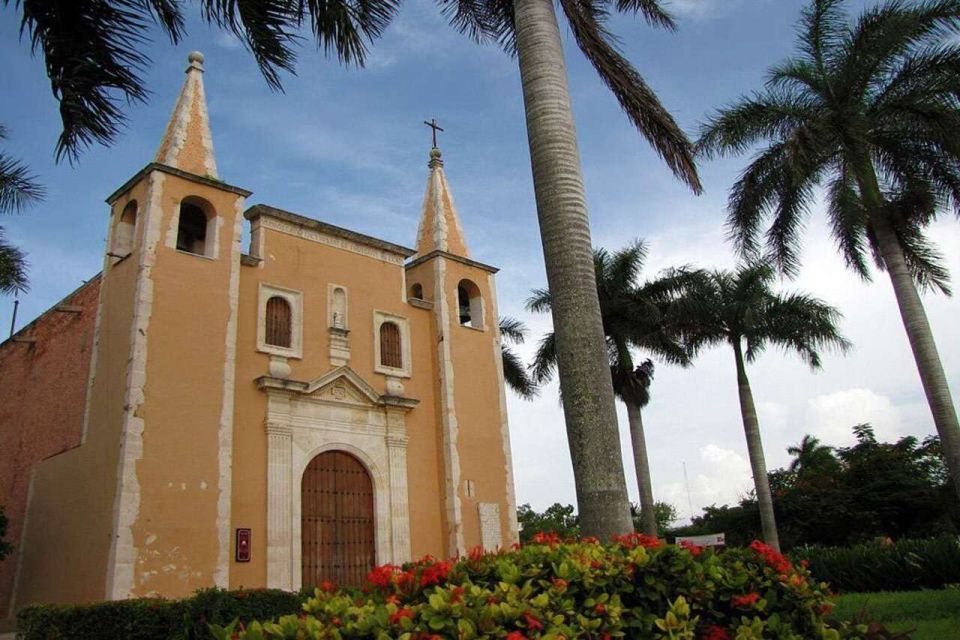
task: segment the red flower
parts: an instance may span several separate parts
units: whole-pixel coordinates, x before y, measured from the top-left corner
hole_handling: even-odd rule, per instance
[[[680,547],[688,551],[695,557],[699,556],[703,552],[704,547],[694,544],[686,540],[684,540],[679,543]]]
[[[779,573],[784,574],[790,572],[793,568],[791,562],[770,546],[759,541],[753,541],[749,547],[763,559],[765,563]]]
[[[532,537],[532,542],[539,544],[548,544],[552,546],[558,544],[560,540],[558,534],[553,532],[546,533],[544,532],[538,532]]]
[[[699,640],[730,640],[730,636],[725,628],[715,625],[709,625],[701,635]]]
[[[456,603],[462,602],[463,598],[464,588],[461,586],[455,586],[452,591],[451,602]]]
[[[553,586],[559,591],[564,591],[567,587],[569,583],[565,580],[560,578],[554,577],[552,580]]]
[[[535,617],[528,612],[523,614],[527,627],[528,631],[543,630],[543,624]]]
[[[336,590],[336,585],[333,581],[325,580],[320,583],[318,588],[322,591],[327,592],[331,592]]]
[[[420,585],[423,587],[438,584],[446,579],[451,567],[450,561],[440,562],[424,567],[420,579]]]
[[[518,631],[513,631],[508,633],[505,640],[527,640],[525,635]]]
[[[825,603],[818,606],[816,611],[822,616],[826,615],[832,612],[834,605],[831,603]]]
[[[594,609],[594,613],[599,616],[603,616],[606,612],[606,608],[604,604],[600,603],[599,603],[595,605]]]
[[[394,594],[390,594],[390,595],[386,597],[385,602],[389,604],[398,604],[400,600],[398,595]]]
[[[599,543],[599,539],[595,537],[591,536],[586,537],[582,538],[581,542],[587,544],[595,544]]]
[[[414,613],[411,609],[403,608],[389,615],[389,623],[393,625],[394,624],[398,624],[402,618],[411,619],[414,617]]]
[[[730,600],[733,607],[749,607],[756,603],[759,599],[759,593],[753,592],[749,594],[741,596],[735,596]]]
[[[391,565],[385,565],[375,568],[368,574],[367,579],[370,583],[377,587],[384,588],[390,585],[394,580],[395,573],[399,571],[398,567]]]
[[[333,617],[331,620],[331,624],[334,626],[340,626],[341,624],[341,619],[338,617]]]
[[[483,558],[486,553],[482,545],[475,545],[469,552],[469,559],[472,561],[478,561]]]
[[[511,549],[515,551],[520,550],[521,546],[519,542],[512,543],[511,548]]]
[[[650,536],[640,533],[634,533],[623,535],[614,535],[612,538],[614,542],[626,548],[631,549],[639,546],[646,548],[658,548],[663,545],[663,541],[654,536]]]

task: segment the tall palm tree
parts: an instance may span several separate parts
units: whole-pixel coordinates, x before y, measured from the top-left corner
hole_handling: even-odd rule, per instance
[[[815,370],[821,367],[820,350],[831,347],[845,352],[850,345],[836,327],[841,315],[836,309],[817,299],[801,293],[779,294],[770,289],[776,277],[775,268],[765,263],[741,266],[736,272],[725,271],[701,272],[699,282],[691,288],[683,303],[684,329],[687,347],[695,353],[705,347],[722,344],[731,346],[734,356],[741,413],[760,513],[762,532],[767,543],[779,549],[779,542],[756,408],[745,364],[754,361],[769,345],[796,352]]]
[[[633,530],[620,455],[613,391],[606,370],[605,345],[595,288],[586,201],[558,22],[553,0],[437,0],[453,26],[480,42],[495,42],[519,59],[535,193],[548,283],[555,296],[552,312],[557,334],[557,358],[583,534],[602,537]],[[29,34],[34,50],[42,50],[55,97],[60,101],[64,129],[57,146],[58,157],[74,158],[88,144],[113,142],[124,119],[115,91],[128,101],[143,101],[147,96],[140,73],[150,60],[139,51],[154,23],[175,43],[185,32],[180,0],[81,0],[52,3],[45,0],[22,0],[14,4],[22,13],[21,33]],[[319,0],[239,2],[201,0],[202,17],[244,39],[270,85],[280,87],[280,72],[294,70],[301,24],[309,24],[318,45],[342,63],[363,66],[371,42],[379,37],[400,8],[399,0]],[[578,45],[636,127],[675,174],[697,193],[701,191],[690,142],[642,77],[618,51],[606,24],[611,11],[641,15],[653,26],[675,29],[674,21],[657,0],[560,0],[559,4]]]
[[[682,290],[689,276],[685,271],[677,270],[669,276],[638,286],[637,281],[647,254],[646,246],[639,241],[612,254],[602,248],[594,251],[594,268],[612,385],[615,394],[627,407],[636,474],[640,498],[642,528],[648,535],[657,535],[655,508],[641,411],[650,401],[649,387],[654,373],[653,361],[647,359],[636,366],[633,351],[638,348],[654,354],[672,363],[686,365],[690,361],[683,348],[669,333],[669,304],[675,294]],[[548,333],[541,341],[532,365],[533,379],[540,384],[551,378],[557,366],[557,341],[555,333]],[[539,288],[526,303],[529,311],[548,312],[555,302],[551,291]],[[561,384],[561,397],[566,393]]]
[[[529,374],[525,365],[519,355],[511,349],[510,344],[522,344],[525,340],[528,331],[526,326],[519,320],[507,317],[499,317],[499,324],[504,380],[507,386],[523,399],[531,400],[537,396],[538,392],[537,385]]]
[[[836,241],[849,268],[869,280],[868,248],[878,269],[888,272],[930,409],[939,434],[954,487],[960,498],[960,425],[933,336],[917,287],[936,289],[948,294],[948,275],[937,252],[925,235],[925,228],[951,205],[960,213],[960,50],[955,34],[960,28],[960,0],[929,0],[913,3],[891,0],[866,10],[852,25],[838,0],[817,0],[802,14],[798,56],[770,69],[765,89],[717,113],[704,125],[698,147],[704,154],[741,153],[760,141],[766,145],[732,188],[728,207],[731,233],[743,255],[752,256],[759,252],[764,221],[772,216],[765,243],[781,269],[792,275],[798,268],[797,251],[805,214],[818,185],[826,185],[827,215]]]

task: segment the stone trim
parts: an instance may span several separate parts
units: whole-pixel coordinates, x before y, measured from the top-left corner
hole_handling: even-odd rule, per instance
[[[435,289],[434,294],[439,336],[437,354],[440,387],[439,391],[441,410],[441,437],[444,466],[448,556],[458,556],[465,550],[461,501],[459,494],[460,478],[460,467],[458,447],[458,422],[456,414],[454,388],[454,370],[449,339],[450,335],[449,305],[446,293],[446,267],[444,256],[434,262]]]
[[[497,273],[500,269],[495,267],[461,256],[440,250],[435,250],[416,258],[404,266],[408,270],[433,258],[438,257],[443,257],[453,261],[491,273]]]
[[[374,309],[373,316],[374,372],[401,378],[410,378],[412,374],[412,351],[410,341],[410,333],[409,320],[405,317],[387,312]],[[387,322],[391,322],[397,325],[400,331],[402,367],[397,368],[383,365],[381,361],[380,327]]]
[[[256,350],[263,353],[297,359],[302,359],[303,309],[303,294],[301,290],[291,289],[268,283],[260,283],[258,289],[258,309],[256,339]],[[268,300],[273,297],[281,297],[290,305],[291,313],[291,348],[266,344],[266,308]]]
[[[508,414],[506,402],[506,393],[501,350],[501,339],[498,318],[498,306],[494,276],[491,273],[488,277],[488,287],[492,317],[495,321],[492,326],[493,340],[491,341],[498,382],[500,415],[501,415],[500,428],[502,447],[504,458],[504,470],[506,485],[505,495],[507,523],[507,542],[511,544],[519,542],[519,528],[517,517],[516,501]]]
[[[195,183],[213,187],[219,190],[230,192],[245,198],[250,196],[253,192],[218,180],[198,175],[156,162],[151,162],[129,179],[120,187],[106,198],[106,203],[111,205],[150,172],[156,171],[179,177]]]
[[[413,255],[415,250],[297,214],[265,205],[254,205],[243,214],[249,221],[260,220],[263,227],[374,258],[391,264],[402,265],[404,259]]]
[[[341,450],[356,456],[370,473],[374,490],[376,564],[407,562],[410,558],[409,516],[406,455],[407,439],[404,414],[416,403],[397,405],[381,396],[355,372],[347,367],[341,367],[309,383],[296,383],[260,378],[258,384],[267,394],[266,434],[268,439],[268,464],[267,587],[298,591],[302,585],[301,562],[301,486],[303,473],[311,460],[324,451]]]
[[[108,555],[105,600],[125,599],[132,595],[135,568],[138,552],[134,545],[132,529],[139,515],[140,501],[140,488],[136,467],[143,454],[143,434],[145,422],[138,414],[144,399],[147,365],[147,344],[153,300],[152,270],[156,259],[156,249],[161,242],[162,200],[162,188],[165,177],[162,173],[154,173],[148,177],[147,194],[143,208],[144,230],[135,293],[134,312],[130,332],[130,355],[126,378],[124,401],[124,421],[122,429],[113,516],[113,534]]]

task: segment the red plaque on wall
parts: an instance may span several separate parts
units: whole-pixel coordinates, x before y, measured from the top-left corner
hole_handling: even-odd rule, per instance
[[[236,539],[235,558],[236,562],[249,562],[251,554],[251,529],[247,528],[238,528],[236,531]]]

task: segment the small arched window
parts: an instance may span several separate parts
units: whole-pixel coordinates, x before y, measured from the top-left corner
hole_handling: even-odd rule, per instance
[[[273,346],[287,348],[291,348],[292,319],[291,306],[287,300],[279,296],[269,298],[266,305],[265,326],[265,344]]]
[[[480,291],[476,284],[469,280],[464,279],[460,281],[457,288],[458,308],[459,320],[461,325],[481,329],[483,328],[483,312],[482,299]]]
[[[113,243],[112,252],[115,257],[124,257],[132,251],[133,245],[137,214],[137,202],[133,199],[124,208],[120,216],[114,229]]]
[[[207,237],[208,217],[204,209],[194,203],[185,201],[180,206],[177,240],[176,249],[198,255],[207,255]]]
[[[423,286],[419,283],[413,283],[411,290],[411,297],[415,299],[423,300]]]
[[[380,327],[380,364],[385,367],[397,368],[398,369],[403,368],[401,341],[401,335],[400,330],[397,324],[393,322],[383,322]]]

